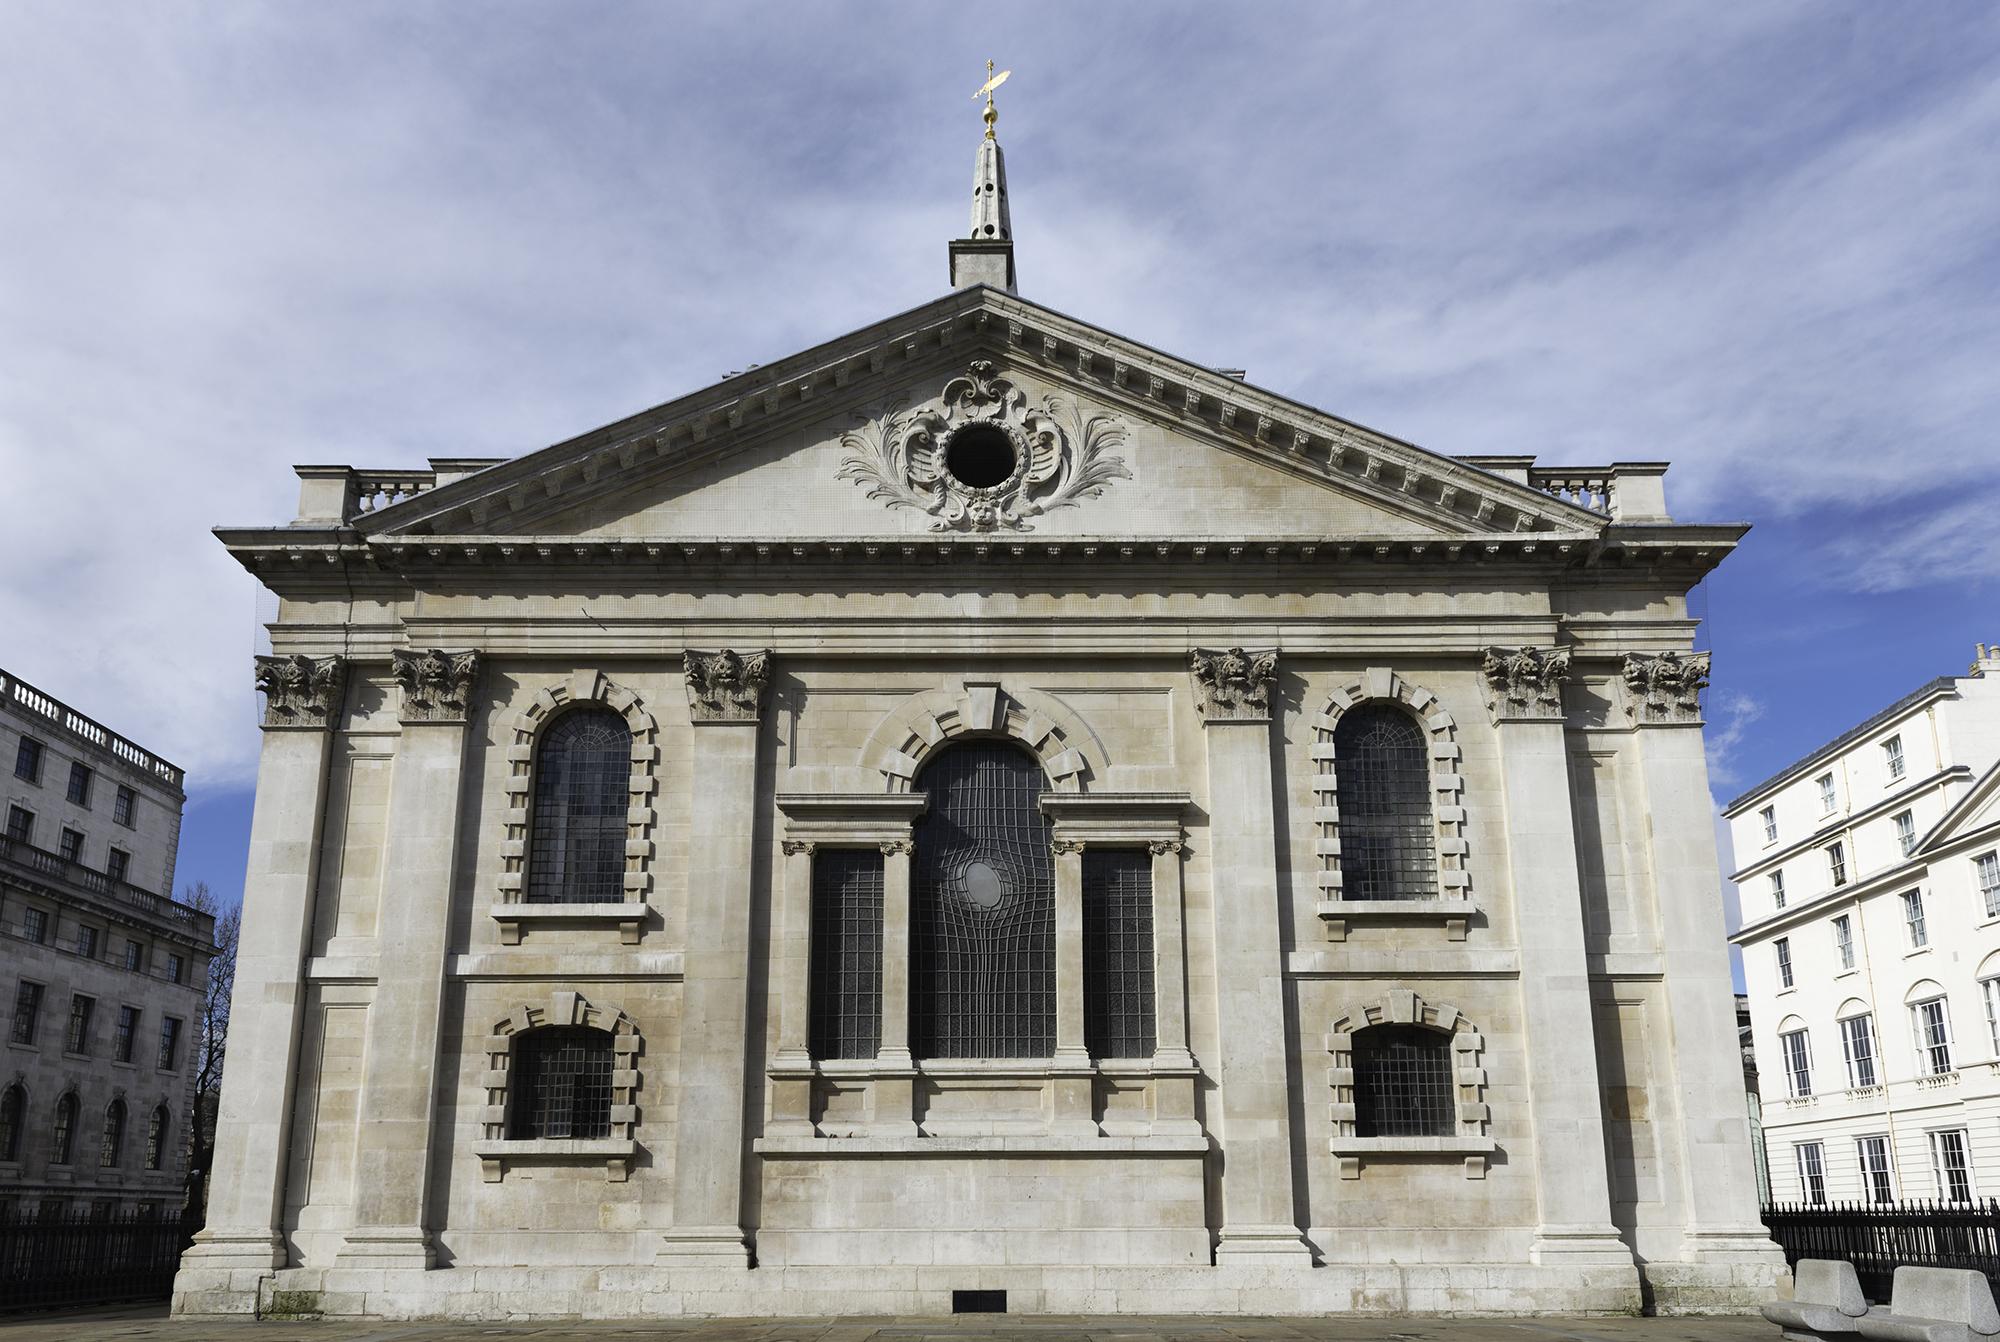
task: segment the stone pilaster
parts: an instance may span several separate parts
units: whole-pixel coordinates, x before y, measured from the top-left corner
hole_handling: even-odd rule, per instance
[[[1186,949],[1183,914],[1183,841],[1177,838],[1149,840],[1152,868],[1156,1003],[1155,1104],[1153,1131],[1159,1135],[1196,1135],[1202,1131],[1193,1104],[1197,1068],[1190,1049],[1186,1005]]]
[[[870,1129],[874,1134],[888,1136],[915,1136],[915,1067],[909,1044],[910,928],[911,870],[914,842],[906,837],[882,842],[880,847],[884,857],[884,890],[881,1036],[870,1103]]]
[[[1292,1170],[1285,989],[1278,897],[1270,702],[1278,653],[1231,650],[1196,650],[1191,658],[1195,692],[1205,723],[1220,1057],[1213,1061],[1220,1103],[1222,1223],[1216,1249],[1218,1259],[1252,1255],[1309,1263],[1311,1254],[1296,1222]]]
[[[457,869],[468,724],[481,668],[478,652],[395,651],[392,670],[401,688],[401,734],[392,768],[382,869],[393,874],[392,896],[383,899],[377,935],[378,982],[369,1011],[359,1119],[353,1225],[337,1258],[342,1267],[427,1268],[435,1263],[427,1203],[434,1147],[436,1082],[453,879]]]
[[[1612,1222],[1599,1082],[1591,1020],[1591,1004],[1561,691],[1569,670],[1569,655],[1561,650],[1494,649],[1488,651],[1483,668],[1499,749],[1509,873],[1515,911],[1539,1221],[1530,1253],[1537,1264],[1632,1265],[1633,1260]]]
[[[257,685],[265,694],[263,739],[252,820],[236,971],[231,1065],[223,1074],[206,1224],[187,1254],[178,1293],[203,1292],[227,1285],[230,1271],[266,1272],[287,1264],[280,1220],[307,986],[305,982],[333,729],[340,720],[346,667],[340,658],[257,657]]]
[[[771,1112],[764,1132],[770,1137],[812,1136],[811,1109],[812,1062],[809,1035],[813,864],[816,845],[808,840],[783,840],[784,868],[779,893],[779,942],[776,956],[778,985],[778,1034],[772,1064]]]
[[[1084,1017],[1083,902],[1082,875],[1084,843],[1059,837],[1052,842],[1055,889],[1054,929],[1056,1033],[1052,1072],[1054,1097],[1051,1132],[1073,1134],[1095,1134],[1091,1059],[1085,1036]]]

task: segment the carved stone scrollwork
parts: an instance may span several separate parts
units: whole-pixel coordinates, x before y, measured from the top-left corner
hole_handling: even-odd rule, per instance
[[[774,654],[768,649],[744,655],[728,648],[713,653],[688,650],[685,654],[685,672],[692,720],[697,723],[712,722],[748,723],[759,720],[763,695],[772,671]]]
[[[809,855],[813,854],[817,845],[811,841],[791,839],[784,839],[782,843],[782,850],[786,856]]]
[[[1156,857],[1172,853],[1178,854],[1184,850],[1184,842],[1179,839],[1168,839],[1166,840],[1153,840],[1148,843],[1149,852]]]
[[[401,722],[409,723],[466,721],[481,667],[481,655],[477,651],[407,650],[392,650],[392,674],[402,690]]]
[[[1054,839],[1050,846],[1051,855],[1057,857],[1081,854],[1085,848],[1084,842],[1076,839]]]
[[[345,681],[346,663],[339,657],[314,658],[302,655],[255,657],[255,687],[266,696],[261,726],[269,729],[327,727],[339,711]]]
[[[1194,649],[1189,657],[1199,706],[1207,721],[1263,721],[1271,717],[1270,696],[1277,670],[1278,654],[1276,650],[1248,651],[1238,646],[1226,650]]]
[[[1487,685],[1489,707],[1495,722],[1550,720],[1560,721],[1563,717],[1562,686],[1570,671],[1570,653],[1560,649],[1513,648],[1493,647],[1486,651],[1481,674]]]
[[[880,851],[886,856],[909,855],[914,852],[914,842],[910,840],[887,840],[880,844]]]
[[[986,360],[975,360],[964,375],[947,382],[938,401],[908,412],[893,403],[843,436],[844,457],[836,476],[867,488],[869,498],[932,515],[932,531],[1032,531],[1031,517],[1098,495],[1112,479],[1131,478],[1128,468],[1111,452],[1128,437],[1128,427],[1108,413],[1087,414],[1075,403],[1055,395],[1044,396],[1038,409],[1029,409],[1026,395]],[[982,436],[987,440],[976,457],[986,473],[967,480],[956,472],[963,448]]]
[[[1660,655],[1628,654],[1621,673],[1626,692],[1626,712],[1636,724],[1697,724],[1701,722],[1701,692],[1709,683],[1711,655],[1705,652],[1681,656],[1671,651]]]

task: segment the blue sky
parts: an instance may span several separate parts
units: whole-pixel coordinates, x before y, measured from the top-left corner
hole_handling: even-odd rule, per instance
[[[181,880],[239,889],[257,737],[248,663],[271,611],[206,530],[291,516],[294,461],[415,466],[426,457],[522,453],[931,298],[945,288],[944,240],[958,231],[979,125],[971,97],[989,55],[1017,71],[1001,101],[1024,294],[1444,453],[1535,453],[1551,465],[1670,458],[1670,503],[1687,520],[1750,520],[1758,529],[1697,598],[1717,660],[1711,714],[1717,793],[1725,798],[1927,678],[1963,671],[1975,640],[1998,641],[2000,443],[2000,9],[1983,3],[1087,5],[771,5],[58,3],[0,8],[0,256],[1,663],[191,769]]]

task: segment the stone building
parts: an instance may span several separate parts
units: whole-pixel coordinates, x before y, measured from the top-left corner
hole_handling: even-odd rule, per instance
[[[184,800],[182,770],[0,669],[0,811],[0,988],[9,1012],[0,1069],[0,1216],[177,1209],[181,1203],[195,1072],[191,1055],[213,944],[213,918],[171,899]]]
[[[1736,1046],[1686,593],[1743,533],[1669,519],[1659,463],[1542,471],[1527,458],[1445,458],[1019,298],[1003,163],[990,134],[979,150],[970,233],[949,245],[952,292],[919,308],[536,453],[399,471],[303,466],[297,518],[219,536],[277,597],[238,994],[209,1226],[182,1264],[177,1310],[249,1311],[261,1280],[339,1314],[492,1316],[1017,1311],[1522,1311],[1740,1308],[1767,1295],[1783,1262],[1759,1225]]]
[[[2000,648],[1981,646],[1968,675],[1931,681],[1735,799],[1727,807],[1745,923],[1739,933],[1766,1096],[1763,1115],[1773,1194],[1780,1201],[1970,1200],[2000,1195]]]

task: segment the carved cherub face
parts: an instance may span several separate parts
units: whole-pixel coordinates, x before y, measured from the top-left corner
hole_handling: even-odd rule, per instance
[[[726,649],[718,654],[713,664],[712,679],[717,685],[736,685],[742,680],[743,667],[741,659],[735,651]]]

